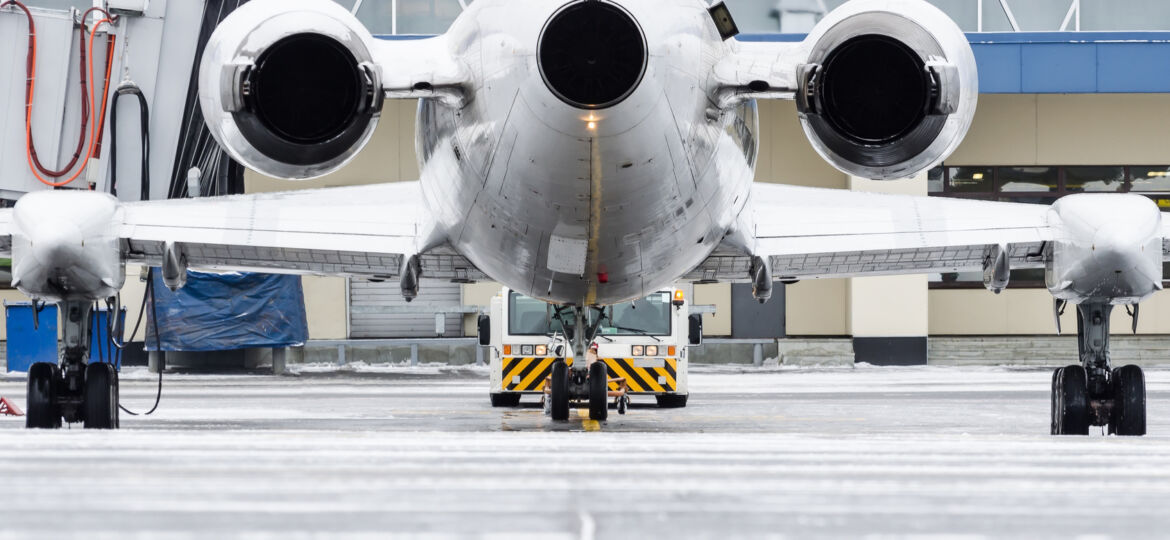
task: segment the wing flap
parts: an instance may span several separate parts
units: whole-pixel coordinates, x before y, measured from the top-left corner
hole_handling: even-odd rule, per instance
[[[464,258],[448,248],[424,249],[425,222],[420,214],[424,199],[418,181],[224,197],[127,203],[122,231],[124,258],[149,264],[159,264],[167,242],[177,242],[191,267],[290,273],[304,273],[389,278],[399,275],[405,258],[420,253],[424,276],[460,280],[482,279],[482,274]]]
[[[754,185],[751,204],[755,235],[754,253],[720,249],[686,277],[699,281],[748,280],[752,255],[769,256],[773,278],[780,280],[983,270],[984,261],[994,246],[1007,245],[1011,269],[1042,267],[1047,259],[1046,244],[1053,237],[1047,222],[1048,206],[932,197],[881,194],[767,184]]]

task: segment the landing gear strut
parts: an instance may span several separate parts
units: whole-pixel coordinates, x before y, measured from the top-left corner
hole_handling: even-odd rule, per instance
[[[1088,303],[1077,306],[1079,364],[1057,369],[1053,374],[1051,405],[1051,434],[1056,435],[1087,435],[1091,426],[1108,426],[1109,434],[1136,436],[1144,435],[1146,431],[1144,375],[1140,367],[1131,364],[1111,370],[1109,347],[1109,319],[1113,305],[1102,303]]]
[[[599,361],[587,366],[586,353],[587,346],[595,337],[600,324],[600,312],[591,325],[586,314],[586,308],[572,307],[574,320],[572,338],[574,357],[573,365],[569,366],[564,360],[558,359],[553,365],[550,384],[551,416],[554,421],[568,421],[570,402],[575,400],[588,402],[591,420],[606,421],[608,413],[608,374],[604,363]]]
[[[64,350],[59,364],[37,363],[30,367],[28,382],[26,428],[60,428],[63,420],[69,423],[83,422],[86,429],[115,429],[119,427],[119,388],[117,371],[109,363],[88,364],[91,338],[91,319],[93,315],[93,304],[89,302],[65,301],[60,304]]]

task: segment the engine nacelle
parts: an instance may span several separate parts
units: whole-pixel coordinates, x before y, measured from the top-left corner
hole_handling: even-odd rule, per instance
[[[970,45],[959,27],[941,11],[921,0],[856,0],[836,9],[817,25],[805,41],[810,48],[806,63],[797,68],[798,86],[797,105],[804,130],[818,153],[835,167],[848,174],[878,180],[910,177],[938,164],[955,150],[970,126],[977,103],[978,86],[977,69]]]
[[[12,252],[12,285],[33,299],[51,302],[66,300],[91,301],[112,297],[118,293],[125,280],[124,264],[121,258],[120,243],[123,210],[116,198],[104,193],[88,191],[61,190],[32,192],[19,199],[13,211]]]
[[[1049,210],[1048,223],[1055,232],[1051,256],[1046,268],[1046,284],[1054,297],[1077,304],[1092,302],[1131,304],[1141,301],[1162,288],[1163,235],[1160,210],[1148,197],[1129,194],[1077,194],[1060,198]]]
[[[373,55],[375,40],[352,14],[334,2],[305,0],[254,0],[238,8],[218,26],[207,45],[199,71],[200,103],[209,130],[219,143],[235,160],[266,175],[291,179],[315,178],[336,170],[351,160],[371,138],[381,111],[383,96],[379,70]]]

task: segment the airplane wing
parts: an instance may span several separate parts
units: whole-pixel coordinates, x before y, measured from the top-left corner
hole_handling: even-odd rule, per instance
[[[757,183],[753,188],[748,224],[754,219],[755,254],[770,258],[773,279],[779,280],[943,272],[981,271],[992,250],[1004,245],[1011,269],[1042,267],[1046,260],[1045,242],[1054,239],[1046,217],[1050,206],[934,197],[880,194]],[[752,259],[741,251],[721,248],[685,277],[696,281],[742,281],[748,279]]]
[[[190,267],[291,273],[322,274],[388,278],[400,275],[404,258],[421,253],[420,262],[427,277],[454,279],[481,279],[483,275],[461,256],[446,248],[425,249],[424,238],[426,231],[419,209],[424,207],[418,181],[223,197],[125,203],[120,235],[124,260],[159,265],[167,241],[180,245]]]

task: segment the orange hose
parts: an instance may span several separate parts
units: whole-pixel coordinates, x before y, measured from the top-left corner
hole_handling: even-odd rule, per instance
[[[26,132],[26,145],[36,170],[52,178],[58,178],[67,174],[77,163],[85,147],[86,127],[89,121],[89,101],[83,98],[88,93],[87,89],[85,39],[84,25],[79,42],[79,76],[82,93],[80,113],[80,126],[77,143],[72,156],[68,164],[59,170],[50,170],[40,162],[31,134]],[[34,96],[29,92],[30,86],[34,83],[36,67],[35,62],[36,40],[36,33],[35,22],[30,11],[19,0],[9,0],[0,3],[0,8],[12,5],[23,11],[28,23],[28,54],[26,60],[26,115],[31,114],[31,109]]]
[[[35,26],[31,14],[25,6],[17,0],[8,0],[0,4],[0,8],[10,5],[14,5],[24,10],[29,19],[29,38],[30,46],[28,70],[28,79],[26,85],[26,152],[30,169],[36,178],[45,185],[52,187],[62,187],[77,179],[85,170],[90,159],[93,155],[97,132],[104,125],[110,76],[112,71],[112,35],[111,42],[107,47],[106,74],[102,95],[103,104],[98,122],[90,132],[90,140],[85,157],[79,170],[67,180],[56,182],[45,179],[38,172],[38,164],[33,147],[31,122],[33,99],[35,92],[36,43]],[[89,33],[89,52],[88,59],[83,58],[78,60],[87,64],[89,80],[93,81],[93,42],[99,27],[103,24],[113,24],[114,17],[100,8],[94,8],[85,12],[82,18],[82,39],[84,40],[85,29],[84,20],[91,11],[99,11],[106,17],[97,22]],[[97,111],[95,98],[91,84],[88,94],[82,96],[91,109]],[[88,122],[84,122],[81,127],[83,139]]]

